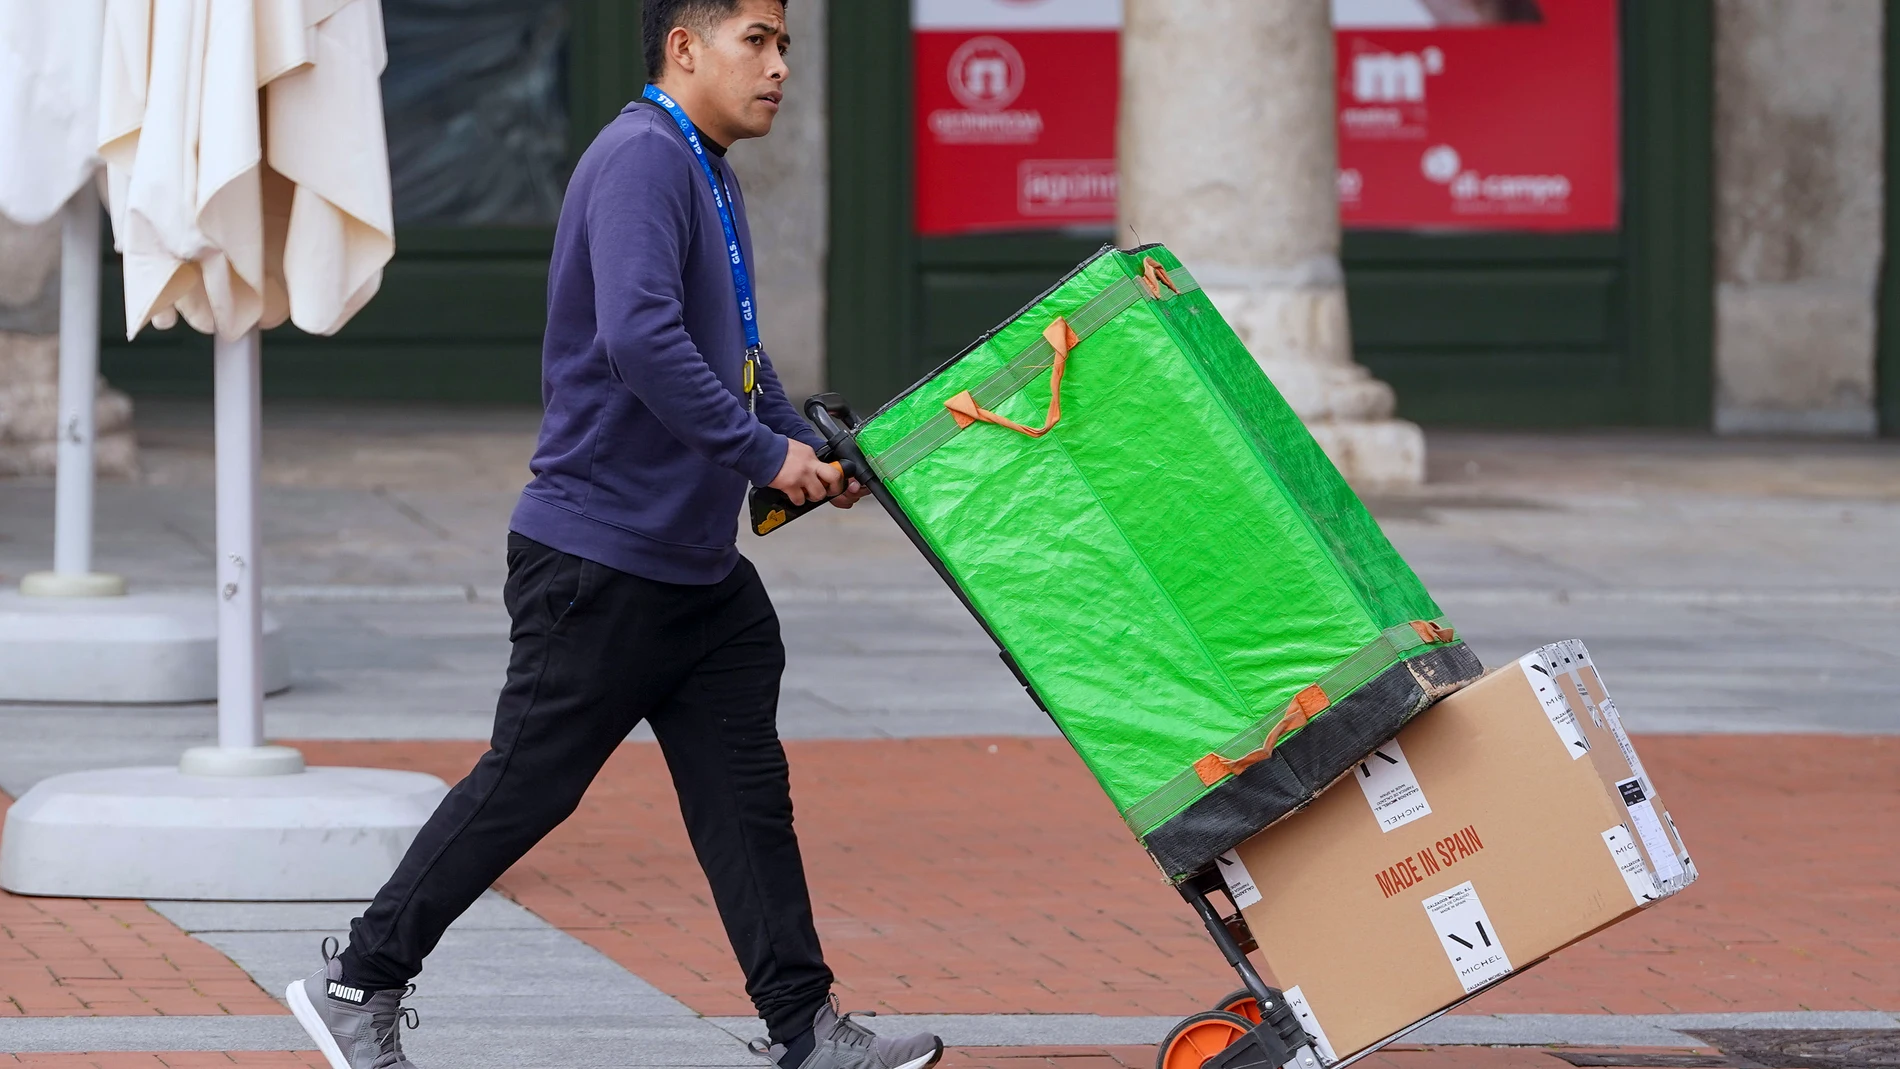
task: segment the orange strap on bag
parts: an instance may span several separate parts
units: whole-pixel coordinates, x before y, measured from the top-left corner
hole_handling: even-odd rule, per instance
[[[1307,687],[1297,694],[1281,719],[1271,730],[1259,748],[1237,759],[1230,759],[1211,753],[1196,761],[1193,767],[1204,786],[1212,786],[1228,775],[1237,775],[1256,764],[1269,759],[1278,744],[1286,734],[1306,726],[1310,720],[1328,707],[1331,701],[1318,683]],[[1427,620],[1409,620],[1408,625],[1424,643],[1437,645],[1456,641],[1455,630]],[[1420,677],[1420,684],[1431,694],[1431,687]],[[1450,690],[1433,694],[1434,698],[1441,697]]]
[[[1269,759],[1280,740],[1291,731],[1306,726],[1310,719],[1328,707],[1330,699],[1316,683],[1305,688],[1294,697],[1282,718],[1271,730],[1259,748],[1237,759],[1230,759],[1211,753],[1196,761],[1193,768],[1204,785],[1211,786],[1230,775],[1237,775],[1254,765]]]
[[[1161,286],[1166,285],[1169,290],[1178,295],[1180,291],[1170,278],[1165,268],[1151,255],[1142,260],[1142,273],[1140,280],[1149,293],[1151,299],[1159,299]]]
[[[976,422],[987,422],[1035,438],[1040,438],[1057,425],[1061,418],[1060,387],[1069,353],[1079,344],[1080,339],[1064,317],[1057,317],[1042,334],[1054,351],[1050,388],[1051,396],[1046,422],[1041,428],[1029,428],[981,407],[968,389],[945,401],[945,406],[952,414],[959,428],[964,430]]]

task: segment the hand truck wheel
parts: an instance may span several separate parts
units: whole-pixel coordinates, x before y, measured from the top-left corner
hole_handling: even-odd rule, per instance
[[[1221,1010],[1210,1010],[1187,1017],[1172,1028],[1160,1045],[1157,1054],[1156,1069],[1197,1069],[1249,1031],[1254,1026],[1246,1018]]]
[[[1250,990],[1243,987],[1227,994],[1216,1003],[1215,1009],[1239,1016],[1254,1024],[1261,1023],[1262,1017],[1257,1000]]]

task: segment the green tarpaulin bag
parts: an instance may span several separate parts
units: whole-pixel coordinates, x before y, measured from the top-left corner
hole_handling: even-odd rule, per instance
[[[1477,659],[1442,621],[1440,610],[1191,276],[1163,246],[1127,251],[1104,248],[1017,315],[834,442],[840,454],[870,468],[882,500],[1004,649],[1004,658],[1074,746],[1134,832],[1169,876],[1179,881],[1313,797],[1434,700],[1482,674]]]

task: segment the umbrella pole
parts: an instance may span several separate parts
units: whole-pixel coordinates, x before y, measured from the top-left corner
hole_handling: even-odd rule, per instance
[[[294,749],[263,744],[263,615],[259,566],[260,533],[257,508],[261,454],[261,360],[259,332],[254,329],[236,339],[214,338],[214,393],[218,647],[218,746],[188,750],[180,770],[199,775],[270,775],[303,771],[302,756]]]
[[[262,745],[262,604],[256,565],[260,538],[256,510],[261,447],[260,335],[254,330],[235,340],[216,339],[214,353],[217,592],[219,601],[218,684],[218,743],[222,748],[253,748]]]
[[[96,382],[98,376],[101,212],[94,185],[87,181],[63,208],[59,345],[58,417],[56,435],[55,541],[53,571],[29,574],[22,582],[22,593],[35,596],[66,597],[111,597],[125,594],[125,582],[120,576],[92,573],[94,517]]]
[[[94,487],[94,427],[98,349],[98,315],[100,276],[98,203],[90,182],[75,195],[65,209],[62,235],[59,393],[61,418],[57,433],[54,571],[68,576],[91,573],[92,558]]]

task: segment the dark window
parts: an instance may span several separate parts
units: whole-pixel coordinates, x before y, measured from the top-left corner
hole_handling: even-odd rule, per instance
[[[557,219],[569,165],[567,72],[570,29],[569,0],[383,0],[389,62],[382,82],[390,147],[396,223],[421,226],[552,225]]]

